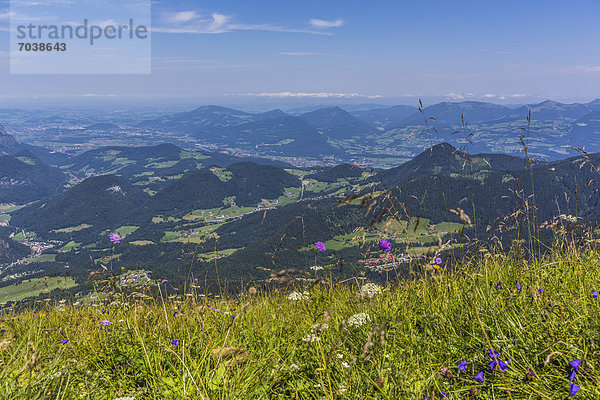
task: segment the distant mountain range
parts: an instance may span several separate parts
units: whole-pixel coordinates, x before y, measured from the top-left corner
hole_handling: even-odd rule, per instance
[[[103,175],[87,179],[54,198],[22,209],[12,214],[11,223],[38,232],[46,232],[84,224],[89,225],[99,232],[118,223],[151,223],[153,217],[160,215],[179,217],[197,209],[209,209],[222,206],[227,198],[234,197],[236,204],[242,207],[255,206],[265,199],[275,199],[283,195],[285,188],[300,187],[300,180],[278,167],[260,165],[250,162],[231,164],[228,168],[218,169],[201,168],[186,173],[152,196],[148,195],[140,185],[135,185],[123,177],[114,175]]]
[[[125,146],[109,146],[87,151],[70,159],[68,163],[64,163],[62,167],[79,176],[117,173],[128,178],[133,178],[142,174],[147,175],[152,171],[156,171],[163,177],[181,174],[187,171],[205,166],[212,166],[225,167],[236,162],[247,161],[254,161],[262,164],[284,166],[291,166],[288,164],[263,158],[241,158],[222,153],[216,153],[204,151],[191,152],[171,144],[162,144],[155,146],[129,147]]]
[[[169,132],[188,136],[197,140],[229,148],[244,149],[268,156],[306,157],[312,159],[322,159],[327,156],[339,161],[363,162],[364,157],[371,160],[389,157],[377,143],[386,143],[390,153],[418,154],[427,144],[445,141],[459,148],[470,143],[473,152],[499,152],[516,155],[523,151],[518,136],[528,136],[531,153],[550,159],[557,159],[573,153],[571,147],[587,146],[589,151],[600,151],[600,129],[594,120],[600,110],[600,100],[582,104],[565,104],[549,101],[517,107],[511,107],[490,103],[470,101],[460,102],[444,102],[426,107],[421,111],[414,107],[404,106],[359,108],[349,112],[339,107],[325,107],[291,116],[278,109],[264,113],[252,113],[216,106],[204,106],[190,112],[170,115],[140,123],[139,127],[152,131]],[[531,124],[527,125],[527,117],[531,111]]]
[[[476,223],[497,227],[498,221],[524,206],[525,199],[531,208],[528,215],[533,219],[533,194],[535,194],[538,221],[549,221],[561,214],[576,215],[594,223],[599,223],[600,188],[599,175],[596,168],[600,165],[600,153],[590,154],[589,159],[579,156],[552,162],[533,160],[530,174],[528,161],[524,159],[500,154],[478,154],[470,156],[446,144],[440,144],[426,151],[412,160],[396,168],[383,171],[376,177],[388,188],[394,188],[394,196],[413,216],[425,216],[435,221],[460,221],[459,216],[448,212],[449,209],[462,208]],[[521,190],[524,196],[521,200],[518,195]],[[513,224],[515,218],[506,220]],[[476,214],[473,219],[473,207]]]
[[[328,139],[343,139],[376,133],[375,127],[352,115],[338,107],[325,108],[297,116],[291,116],[278,109],[269,112],[253,114],[217,106],[203,106],[191,112],[162,117],[158,119],[142,122],[139,127],[146,129],[178,132],[226,146],[247,146],[257,149],[267,155],[311,156],[316,157],[326,155],[340,155],[344,152],[328,143]]]
[[[331,107],[317,110],[300,115],[299,117],[318,129],[321,133],[330,138],[335,139],[348,139],[357,136],[363,136],[376,133],[377,131],[373,126],[354,116],[339,107]]]
[[[89,177],[100,175],[116,174],[125,178],[138,187],[152,193],[160,191],[187,172],[206,167],[225,167],[245,161],[257,162],[263,165],[274,165],[282,167],[292,167],[288,164],[263,158],[242,158],[220,153],[186,151],[172,144],[162,144],[164,145],[135,147],[111,146],[88,151],[73,157],[65,155],[65,159],[53,158],[53,161],[60,161],[60,168],[49,166],[29,150],[21,150],[11,155],[0,156],[0,203],[5,202],[23,204],[42,199],[62,192],[67,187],[67,181],[74,177],[80,180]]]
[[[472,173],[476,174],[485,171],[497,171],[510,173],[515,171],[522,172],[526,167],[526,160],[522,158],[503,154],[480,154],[470,155],[458,150],[448,143],[443,143],[434,146],[420,154],[411,160],[397,167],[381,171],[372,179],[382,183],[386,187],[400,186],[405,181],[418,177],[442,175],[447,176],[461,176]]]
[[[221,277],[234,281],[265,278],[259,267],[305,269],[314,263],[313,242],[327,242],[328,252],[319,256],[319,262],[336,265],[343,259],[343,268],[360,269],[357,260],[376,250],[379,237],[388,237],[398,246],[405,246],[407,241],[424,253],[442,238],[461,233],[484,240],[496,232],[502,220],[513,235],[517,228],[515,221],[534,217],[530,209],[508,219],[502,219],[523,208],[524,198],[533,208],[532,185],[528,160],[504,154],[468,154],[447,143],[431,147],[408,162],[388,170],[372,170],[349,164],[327,167],[301,169],[245,162],[237,162],[222,166],[210,165],[210,154],[196,158],[175,146],[167,145],[143,148],[108,148],[96,153],[88,153],[78,168],[93,160],[95,170],[118,173],[91,177],[64,191],[10,213],[8,231],[35,233],[36,240],[61,242],[50,252],[57,257],[51,268],[66,264],[70,265],[70,272],[85,282],[85,270],[107,258],[110,253],[109,232],[121,232],[123,240],[118,247],[118,265],[127,269],[144,268],[159,272],[168,279],[179,280],[193,253],[195,257],[194,272],[202,276],[213,274],[216,253]],[[564,214],[576,215],[593,222],[600,222],[600,182],[597,171],[579,156],[553,162],[531,161],[538,224]],[[391,220],[389,211],[382,213],[391,199],[400,221],[415,227],[394,233],[384,232]],[[190,161],[190,169],[177,175],[161,175],[162,171]],[[41,165],[31,155],[20,154],[6,160]],[[590,154],[588,161],[600,167],[600,154]],[[120,156],[124,167],[111,171],[110,167]],[[149,182],[164,179],[163,186],[152,186]],[[348,204],[338,202],[341,198],[356,199]],[[359,232],[364,243],[351,240]],[[45,268],[43,261],[36,268]]]
[[[154,217],[162,215],[180,218],[195,210],[221,208],[225,206],[228,198],[233,198],[237,207],[255,207],[264,201],[278,199],[291,189],[302,187],[301,179],[278,166],[257,164],[252,162],[238,162],[219,167],[209,162],[203,166],[194,159],[195,164],[188,170],[172,171],[173,165],[162,169],[180,173],[176,175],[162,175],[161,168],[127,170],[128,166],[107,173],[117,172],[120,176],[104,175],[88,179],[54,198],[13,213],[11,224],[42,232],[83,224],[94,225],[101,230],[114,225],[116,221],[136,225],[149,223]],[[359,181],[389,189],[399,187],[398,197],[415,209],[415,214],[442,222],[447,216],[443,211],[442,198],[449,207],[469,208],[471,200],[465,190],[471,186],[477,197],[476,206],[486,223],[492,223],[509,205],[499,206],[496,202],[522,187],[530,190],[531,183],[528,177],[528,165],[526,159],[502,154],[467,154],[458,150],[448,143],[432,147],[408,162],[397,167],[370,174],[363,168],[347,164],[321,169],[301,177],[304,182],[322,182],[324,189],[333,184],[350,189]],[[564,212],[577,208],[580,215],[586,215],[593,219],[596,211],[593,190],[597,188],[595,171],[589,167],[579,168],[583,160],[580,156],[550,163],[534,161],[534,186],[539,193],[545,193],[544,199],[552,198],[552,202],[539,206],[544,218],[551,218],[558,204]],[[17,156],[0,156],[0,169],[37,177],[28,181],[30,190],[44,191],[44,197],[60,193],[66,177],[60,170],[44,165],[31,154],[20,152]],[[86,156],[98,163],[94,166],[100,171],[108,170],[99,157],[104,157],[104,163],[122,155],[147,162],[154,157],[157,163],[162,163],[160,156],[178,158],[183,150],[171,145],[162,145],[157,147],[122,149],[109,148]],[[9,198],[17,199],[15,192],[27,193],[26,189],[13,181],[14,191],[5,193],[5,203]],[[152,178],[164,181],[158,186],[141,180],[138,174],[142,174],[144,179]],[[577,206],[573,202],[578,190],[580,194]],[[109,208],[119,209],[114,218]],[[594,153],[590,160],[597,161],[600,157]],[[556,193],[566,194],[567,201]],[[324,195],[332,191],[319,189]],[[590,190],[590,197],[581,196]],[[583,186],[577,189],[574,182]],[[584,183],[591,182],[584,190]],[[439,190],[447,190],[444,196]]]
[[[264,199],[276,199],[284,195],[284,188],[301,187],[300,179],[277,167],[260,165],[250,162],[231,164],[226,169],[216,170],[206,168],[188,172],[144,203],[131,210],[133,214],[131,221],[137,223],[149,223],[156,215],[166,215],[180,218],[193,210],[218,208],[224,206],[224,201],[228,198],[234,198],[235,204],[242,207],[256,207]]]
[[[5,200],[10,197],[19,202],[31,202],[56,193],[64,184],[66,176],[59,178],[56,170],[49,169],[49,165],[58,167],[74,181],[97,175],[116,174],[124,177],[151,194],[158,192],[187,172],[210,166],[225,167],[241,161],[252,161],[260,164],[287,167],[292,165],[269,159],[282,159],[303,165],[305,160],[324,163],[378,164],[380,159],[386,166],[395,166],[409,160],[429,144],[444,142],[471,153],[503,153],[514,156],[523,156],[521,136],[531,155],[549,160],[557,160],[575,154],[571,147],[584,147],[589,152],[600,152],[600,99],[586,104],[565,104],[549,101],[513,108],[496,104],[470,101],[453,103],[445,102],[426,107],[422,111],[406,106],[385,107],[373,105],[348,112],[339,107],[325,107],[292,116],[279,109],[261,113],[250,113],[229,108],[206,105],[189,112],[168,115],[139,123],[138,128],[184,137],[225,149],[230,153],[253,154],[258,156],[242,158],[215,152],[190,152],[174,145],[144,146],[137,147],[117,146],[102,147],[76,155],[63,154],[41,147],[20,143],[0,125],[0,155],[11,156],[24,151],[31,155],[30,165],[17,175],[18,161],[5,159],[2,174]],[[121,126],[111,122],[99,122],[86,127],[96,130],[113,130]],[[530,125],[526,120],[530,111],[532,116]],[[48,185],[35,183],[47,181]]]
[[[503,121],[507,121],[526,118],[530,110],[534,121],[543,121],[563,119],[570,119],[575,120],[600,109],[600,103],[596,101],[585,104],[565,104],[549,100],[540,103],[514,108],[491,103],[469,101],[456,103],[452,102],[441,103],[424,108],[422,113],[415,113],[401,121],[395,127],[402,127],[408,125],[418,125],[423,123],[424,117],[433,119],[438,124],[444,125],[461,126],[463,121],[468,124],[476,124]]]
[[[376,108],[365,110],[353,111],[351,114],[371,125],[383,130],[402,125],[403,121],[417,112],[417,108],[409,106],[399,105],[395,106],[382,108]]]

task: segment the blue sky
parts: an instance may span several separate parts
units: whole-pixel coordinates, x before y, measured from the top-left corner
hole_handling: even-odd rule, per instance
[[[515,103],[551,98],[561,101],[586,101],[600,96],[600,2],[596,1],[437,1],[292,1],[286,0],[154,1],[152,7],[152,75],[95,75],[89,76],[31,75],[17,76],[9,74],[9,2],[0,0],[0,97],[26,96],[175,97],[209,100],[222,104],[234,101],[283,101],[291,99],[329,100],[415,104],[419,96],[454,100],[473,99]],[[32,0],[40,3],[67,2],[72,0]]]

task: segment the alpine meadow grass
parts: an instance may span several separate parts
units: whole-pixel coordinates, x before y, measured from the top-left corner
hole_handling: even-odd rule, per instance
[[[264,399],[275,398],[308,399],[422,399],[426,398],[535,399],[600,398],[600,326],[599,321],[600,255],[592,246],[578,250],[557,251],[529,262],[491,254],[449,271],[434,268],[415,280],[406,280],[382,287],[356,279],[341,285],[324,278],[293,293],[290,289],[246,290],[230,298],[180,293],[162,282],[161,298],[142,301],[120,294],[91,305],[48,303],[43,308],[4,312],[0,321],[0,394],[2,398],[76,399]]]

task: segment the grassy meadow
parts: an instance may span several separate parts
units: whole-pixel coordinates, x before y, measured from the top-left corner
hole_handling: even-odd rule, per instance
[[[141,293],[119,294],[89,305],[47,302],[24,311],[7,310],[0,318],[0,397],[8,399],[390,399],[566,399],[579,386],[575,398],[600,399],[600,304],[595,291],[600,289],[600,255],[593,247],[579,250],[558,251],[529,263],[512,257],[489,254],[477,260],[467,261],[452,271],[426,263],[417,278],[381,287],[357,278],[344,283],[334,283],[325,278],[303,286],[263,290],[251,287],[230,298],[201,293],[198,283],[184,293],[182,289],[158,281],[159,295],[148,299]]]

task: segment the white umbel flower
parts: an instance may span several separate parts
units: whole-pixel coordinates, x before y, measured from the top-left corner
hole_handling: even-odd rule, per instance
[[[363,297],[372,298],[381,293],[382,289],[382,287],[376,284],[372,283],[367,283],[360,288],[360,293]]]
[[[312,333],[310,334],[309,334],[304,338],[302,340],[308,343],[312,343],[320,341],[321,338],[317,335]]]
[[[371,320],[368,314],[364,313],[359,313],[352,316],[348,319],[348,325],[354,327],[358,327],[363,325]]]
[[[309,295],[309,293],[305,291],[306,292],[301,293],[296,291],[292,292],[287,296],[288,301],[289,300],[303,300],[308,299]]]

